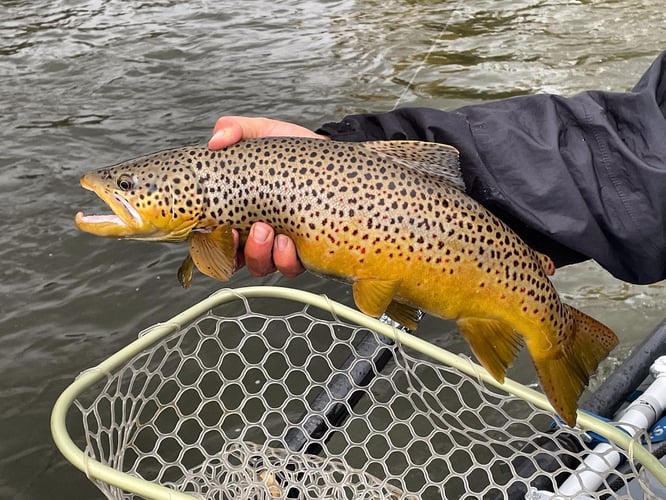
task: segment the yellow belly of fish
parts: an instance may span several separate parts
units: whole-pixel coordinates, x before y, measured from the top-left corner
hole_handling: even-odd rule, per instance
[[[530,302],[527,314],[519,314],[525,305],[525,296],[507,292],[504,286],[498,286],[489,279],[486,272],[478,268],[476,260],[460,251],[452,251],[449,257],[417,249],[410,251],[407,244],[392,246],[381,242],[371,243],[376,238],[383,238],[382,234],[370,234],[365,238],[348,238],[343,241],[332,238],[307,239],[293,235],[301,261],[311,271],[336,277],[353,283],[359,280],[401,280],[395,292],[394,300],[422,310],[427,313],[445,319],[472,318],[482,318],[502,321],[525,334],[536,327],[543,310]]]

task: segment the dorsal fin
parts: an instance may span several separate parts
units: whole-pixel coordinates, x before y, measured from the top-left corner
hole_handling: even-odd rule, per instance
[[[377,154],[387,158],[419,173],[435,177],[445,182],[458,190],[465,191],[465,187],[460,170],[458,150],[449,145],[431,142],[401,140],[403,141],[370,141],[358,143]]]

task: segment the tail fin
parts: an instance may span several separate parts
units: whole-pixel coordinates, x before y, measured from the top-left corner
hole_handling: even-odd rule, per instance
[[[553,357],[543,357],[539,359],[533,359],[534,364],[544,391],[553,406],[562,419],[570,426],[574,426],[576,421],[577,400],[599,364],[618,343],[618,338],[610,329],[601,323],[571,306],[564,305],[574,318],[572,335],[565,340],[562,350],[554,353]]]

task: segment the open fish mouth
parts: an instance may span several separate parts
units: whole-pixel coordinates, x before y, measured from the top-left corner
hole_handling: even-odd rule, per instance
[[[125,198],[114,192],[103,188],[96,188],[94,184],[89,182],[84,175],[80,182],[83,188],[96,193],[108,206],[114,214],[94,215],[85,215],[81,212],[76,213],[75,222],[78,229],[98,236],[125,237],[140,237],[147,232],[155,232],[153,227],[148,228],[139,213]]]

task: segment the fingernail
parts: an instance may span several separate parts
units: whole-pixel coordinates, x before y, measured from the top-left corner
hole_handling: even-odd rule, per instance
[[[270,231],[263,225],[256,226],[252,228],[252,236],[255,241],[259,243],[265,242],[268,238]]]
[[[220,141],[222,141],[226,133],[226,129],[222,129],[217,132],[213,135],[209,141],[209,146],[211,146]]]
[[[286,235],[280,234],[278,234],[276,238],[276,246],[278,250],[285,250],[287,247],[289,243],[289,239]]]

